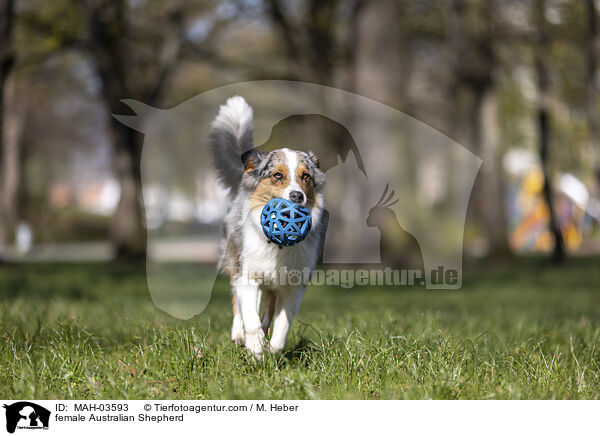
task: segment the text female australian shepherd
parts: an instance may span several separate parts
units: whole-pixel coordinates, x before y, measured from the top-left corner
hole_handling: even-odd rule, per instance
[[[276,353],[283,350],[291,323],[299,308],[305,289],[305,280],[295,280],[296,285],[289,284],[293,280],[286,280],[286,275],[313,270],[320,254],[325,228],[323,221],[324,208],[323,189],[326,175],[320,170],[317,157],[310,151],[305,152],[283,148],[266,153],[253,149],[252,136],[253,111],[242,97],[231,97],[222,107],[212,124],[211,149],[217,171],[223,184],[230,188],[232,203],[225,219],[222,246],[221,270],[231,278],[233,311],[232,341],[243,346],[258,359],[262,359],[265,335],[273,322],[269,347],[271,352]],[[310,209],[312,218],[312,229],[306,239],[294,246],[281,248],[267,240],[262,231],[260,220],[261,211],[268,201],[278,197],[288,199]],[[262,321],[259,313],[261,298],[264,293],[265,297]]]

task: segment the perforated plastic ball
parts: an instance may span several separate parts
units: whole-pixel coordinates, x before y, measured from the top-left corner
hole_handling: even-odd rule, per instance
[[[288,200],[281,198],[274,198],[268,202],[264,207],[261,214],[261,223],[263,231],[268,240],[280,246],[292,246],[304,240],[310,231],[312,223],[311,215],[308,209]]]

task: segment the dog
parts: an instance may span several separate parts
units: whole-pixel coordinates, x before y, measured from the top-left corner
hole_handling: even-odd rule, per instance
[[[298,311],[305,291],[306,280],[285,280],[285,275],[312,272],[321,253],[325,233],[323,192],[326,174],[319,168],[319,160],[312,151],[301,151],[282,148],[266,153],[253,148],[253,110],[241,96],[234,96],[222,105],[212,124],[210,147],[216,170],[222,184],[230,189],[230,205],[224,221],[224,229],[221,246],[220,271],[229,277],[232,285],[233,322],[231,336],[236,344],[245,346],[249,353],[258,360],[263,360],[263,351],[266,347],[266,336],[272,323],[269,351],[275,354],[283,351],[292,320]],[[291,247],[280,247],[268,241],[261,227],[260,216],[263,208],[268,201],[277,197],[288,199],[309,209],[312,217],[312,228],[305,240]],[[259,314],[262,294],[265,298],[262,320]]]

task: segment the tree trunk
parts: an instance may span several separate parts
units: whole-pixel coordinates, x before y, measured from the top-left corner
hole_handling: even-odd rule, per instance
[[[6,122],[5,117],[7,80],[14,64],[14,55],[12,49],[12,43],[14,16],[14,4],[13,0],[0,0],[0,41],[3,41],[0,45],[0,163],[2,170],[0,184],[0,195],[2,196],[0,203],[0,257],[5,249],[9,236],[12,232],[8,223],[11,219],[12,214],[10,210],[13,205],[8,202],[5,196],[5,186],[6,170],[9,165],[4,155],[9,154],[5,147],[5,130]]]
[[[556,263],[562,263],[566,257],[564,242],[554,207],[552,183],[549,167],[550,156],[549,143],[551,132],[549,116],[550,87],[549,72],[549,52],[545,13],[545,0],[537,0],[535,4],[535,17],[538,43],[535,53],[535,66],[538,92],[537,101],[537,117],[539,141],[539,152],[544,181],[543,188],[543,196],[549,210],[549,229],[554,238],[554,246],[552,260]]]
[[[335,44],[335,28],[339,4],[339,0],[324,1],[320,0],[309,0],[306,5],[306,15],[299,20],[294,20],[292,16],[284,14],[283,2],[279,0],[269,0],[268,5],[269,16],[272,23],[279,31],[283,37],[285,53],[291,66],[289,74],[292,79],[327,85],[333,85],[332,75],[334,55],[333,51]]]
[[[2,189],[1,194],[3,215],[4,219],[5,245],[12,245],[14,242],[14,236],[19,214],[18,200],[22,174],[22,145],[21,141],[24,121],[22,115],[19,110],[19,106],[15,100],[15,84],[13,78],[4,84],[5,92],[3,97],[6,107],[11,107],[11,111],[3,114],[2,168]]]
[[[142,193],[140,173],[141,142],[139,135],[111,118],[110,128],[114,146],[114,167],[121,189],[121,197],[112,221],[110,235],[116,260],[140,260],[144,258],[146,246],[142,207]],[[124,68],[126,56],[123,45],[127,29],[125,14],[126,3],[122,1],[86,0],[85,5],[89,25],[91,49],[98,74],[102,81],[101,94],[109,113],[116,113],[120,111],[119,103],[120,99],[132,96],[127,85]]]
[[[482,157],[483,163],[472,193],[476,218],[482,227],[489,256],[496,257],[505,257],[510,255],[505,214],[503,176],[501,164],[502,156],[500,145],[494,77],[496,63],[492,25],[494,2],[487,2],[482,6],[461,0],[454,0],[448,3],[449,56],[452,67],[452,78],[450,84],[450,100],[456,103],[450,106],[451,113],[448,118],[453,120],[455,139],[471,151]],[[477,20],[487,23],[485,30],[476,35],[470,35],[465,31],[469,26],[468,18],[470,10],[479,6]]]
[[[594,177],[594,185],[591,190],[595,196],[600,196],[600,132],[598,108],[598,85],[597,62],[598,50],[600,50],[600,43],[598,31],[598,26],[597,13],[594,0],[587,0],[589,31],[587,42],[586,60],[587,66],[587,114],[590,133],[590,155]]]
[[[481,152],[483,163],[481,170],[481,184],[480,188],[481,200],[485,203],[480,205],[481,212],[490,250],[490,254],[497,257],[508,257],[511,253],[508,244],[507,225],[506,218],[504,181],[502,163],[502,151],[500,145],[500,130],[498,124],[498,104],[495,88],[492,84],[484,94],[479,105],[478,117]]]
[[[116,260],[137,260],[143,258],[145,254],[145,231],[142,224],[143,220],[142,210],[143,206],[140,166],[140,153],[141,147],[139,134],[118,124],[115,120],[111,120],[111,127],[114,139],[114,167],[121,189],[121,195],[117,209],[114,215],[110,234]]]

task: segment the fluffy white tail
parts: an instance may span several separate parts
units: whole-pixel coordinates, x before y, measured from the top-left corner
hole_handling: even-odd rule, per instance
[[[253,146],[252,132],[253,128],[253,113],[252,109],[241,96],[235,96],[228,99],[225,104],[220,106],[219,112],[212,124],[210,139],[210,146],[215,166],[223,184],[231,188],[235,188],[239,185],[243,172],[243,168],[240,157],[245,151],[250,150]]]

